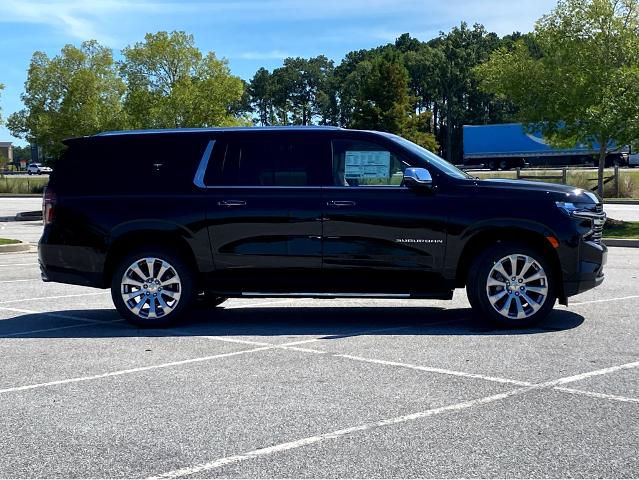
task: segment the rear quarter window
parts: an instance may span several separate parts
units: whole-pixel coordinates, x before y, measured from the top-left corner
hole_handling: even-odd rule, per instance
[[[193,178],[209,139],[197,134],[157,134],[141,135],[133,134],[118,136],[98,137],[72,142],[57,162],[51,182],[53,187],[72,193],[104,195],[115,194],[147,194],[188,193],[194,189]]]

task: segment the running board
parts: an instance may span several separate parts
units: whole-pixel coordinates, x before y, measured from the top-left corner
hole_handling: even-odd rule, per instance
[[[300,293],[248,292],[242,292],[239,296],[248,298],[265,297],[309,298],[321,298],[325,299],[344,298],[367,298],[390,299],[432,299],[451,300],[453,295],[452,291],[444,292],[422,293],[417,294],[405,293],[376,293],[372,294],[368,293],[329,293],[307,292]],[[235,296],[231,294],[225,294],[223,295]]]

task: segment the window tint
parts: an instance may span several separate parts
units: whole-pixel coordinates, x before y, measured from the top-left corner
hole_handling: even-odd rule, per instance
[[[107,137],[97,137],[73,142],[57,163],[53,182],[68,192],[88,194],[114,194],[183,193],[194,189],[193,180],[194,174],[204,152],[209,139],[202,135],[188,134],[132,134]],[[99,175],[99,182],[89,181],[90,175]]]
[[[321,151],[328,152],[327,148],[323,149],[319,141],[308,137],[288,135],[256,135],[242,134],[226,141],[216,142],[205,180],[207,186],[221,185],[226,186],[316,186],[321,184]]]
[[[351,140],[333,140],[333,184],[337,186],[400,186],[403,179],[403,173],[407,165],[395,154],[384,147],[367,141]]]

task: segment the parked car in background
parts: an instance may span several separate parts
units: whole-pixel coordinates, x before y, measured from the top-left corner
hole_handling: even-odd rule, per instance
[[[30,163],[27,169],[27,174],[32,175],[38,174],[36,175],[48,174],[52,173],[52,169],[50,167],[42,165],[41,163]]]
[[[635,153],[630,155],[629,154],[627,163],[628,167],[639,167],[639,153]]]

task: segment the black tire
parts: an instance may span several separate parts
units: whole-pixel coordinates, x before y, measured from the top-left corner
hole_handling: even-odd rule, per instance
[[[495,171],[498,170],[498,165],[496,161],[494,160],[490,160],[488,163],[488,167],[491,171]]]
[[[113,302],[117,310],[124,319],[140,327],[147,328],[161,328],[174,325],[192,305],[194,293],[193,276],[192,270],[176,252],[162,247],[137,248],[118,261],[111,280],[111,294]],[[122,291],[131,287],[123,285],[124,275],[128,272],[131,265],[135,262],[147,258],[156,258],[153,269],[156,275],[160,273],[162,266],[162,261],[167,263],[177,275],[180,283],[165,287],[164,293],[146,291],[151,295],[142,308],[139,315],[133,312],[125,302]],[[150,311],[150,299],[158,295],[162,298],[153,301],[155,310],[157,305],[159,315],[154,317],[145,314],[145,308]],[[166,314],[159,303],[161,299],[171,310]],[[158,280],[166,279],[172,272],[168,268]],[[138,265],[143,274],[148,274],[149,269],[142,265]],[[178,300],[171,306],[172,296],[179,292]],[[126,278],[137,279],[139,275],[131,274]],[[162,289],[162,285],[152,287]],[[137,302],[134,297],[130,302]]]
[[[556,301],[556,288],[552,267],[540,251],[525,245],[512,242],[503,242],[487,249],[479,254],[469,269],[466,287],[469,301],[475,313],[501,327],[514,328],[526,327],[537,324],[547,316],[553,308]],[[542,268],[545,275],[544,286],[548,288],[545,296],[534,293],[526,292],[531,299],[538,300],[541,305],[537,311],[533,311],[539,304],[532,305],[523,300],[511,299],[512,306],[508,309],[508,316],[498,312],[489,299],[487,285],[490,273],[499,260],[511,255],[521,255],[516,263],[520,266],[524,256],[531,258]],[[523,311],[528,314],[523,318],[516,318],[515,313],[515,308],[524,303]],[[505,294],[503,306],[509,302],[508,296],[519,295],[519,291]],[[522,273],[529,277],[533,277],[529,273],[537,273],[529,267]],[[501,291],[490,290],[496,293],[501,293]],[[496,290],[501,287],[491,287]]]
[[[499,168],[504,171],[510,170],[511,166],[510,167],[510,162],[506,160],[501,160],[499,163]]]

